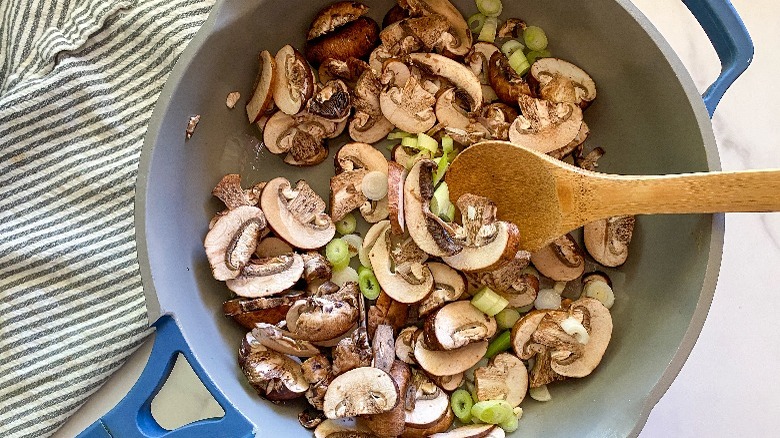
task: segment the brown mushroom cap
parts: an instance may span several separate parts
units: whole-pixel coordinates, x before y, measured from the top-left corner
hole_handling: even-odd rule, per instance
[[[337,418],[350,417],[358,415],[371,415],[389,411],[395,407],[399,400],[399,395],[395,383],[389,374],[381,370],[371,367],[361,367],[349,371],[337,377],[329,384],[324,401],[324,413],[329,418]]]
[[[562,376],[573,377],[583,377],[588,375],[598,366],[611,339],[613,325],[610,311],[599,301],[592,298],[582,298],[572,303],[568,313],[573,316],[581,316],[583,325],[589,333],[589,339],[582,350],[582,354],[579,358],[573,354],[569,357],[560,361],[553,359],[551,366],[554,371]]]
[[[323,246],[332,239],[335,234],[335,226],[328,215],[324,212],[326,203],[303,181],[299,181],[293,189],[289,181],[282,177],[278,177],[268,183],[261,196],[261,205],[270,225],[278,236],[297,248],[308,249],[316,249]]]
[[[463,16],[454,5],[447,0],[400,0],[399,5],[410,12],[414,16],[433,14],[437,14],[443,16],[449,24],[448,38],[446,40],[443,48],[446,53],[458,56],[463,56],[467,54],[471,47],[472,43],[472,34]]]
[[[242,370],[248,381],[260,395],[270,400],[277,401],[293,399],[302,396],[310,385],[303,376],[300,364],[285,355],[269,349],[258,343],[254,342],[249,344],[245,343],[239,353],[239,362]]]
[[[243,267],[241,274],[237,277],[226,281],[227,287],[238,295],[251,298],[274,295],[290,288],[300,279],[304,269],[304,264],[300,254],[290,253],[283,255],[258,259],[250,259],[249,263]]]
[[[488,61],[487,73],[488,81],[500,101],[511,106],[517,106],[520,95],[531,95],[530,87],[527,82],[512,69],[506,56],[501,51],[494,51]]]
[[[513,354],[503,353],[497,355],[492,359],[487,367],[482,367],[475,370],[475,392],[478,401],[497,400],[505,400],[514,407],[519,406],[526,394],[528,386],[528,372],[524,363]]]
[[[434,262],[429,262],[428,266],[434,278],[434,289],[432,293],[420,303],[418,310],[419,316],[425,316],[447,303],[458,300],[466,290],[466,282],[462,274],[444,263]]]
[[[305,50],[306,60],[316,67],[329,58],[345,61],[350,58],[363,58],[367,55],[376,47],[379,36],[379,26],[371,17],[361,16],[340,27],[306,42]]]
[[[596,98],[596,86],[593,80],[584,70],[569,62],[556,58],[541,58],[531,66],[530,74],[539,84],[539,92],[542,97],[557,102],[568,102],[576,104],[584,109]],[[563,92],[566,98],[562,98],[560,88],[571,88]]]
[[[474,424],[460,427],[448,432],[438,433],[434,435],[430,435],[430,438],[505,438],[505,433],[499,426],[493,425]]]
[[[390,243],[390,226],[387,222],[382,232],[370,251],[369,256],[374,272],[381,287],[391,298],[399,302],[408,304],[419,302],[429,295],[433,287],[433,277],[429,269],[419,260],[400,260],[395,257],[395,270],[393,267]],[[408,271],[402,271],[405,267]]]
[[[608,267],[616,267],[622,265],[626,261],[628,254],[628,249],[633,233],[635,222],[635,216],[617,216],[593,222],[585,225],[583,234],[585,246],[588,251],[597,262]]]
[[[252,95],[246,106],[247,114],[250,124],[258,122],[274,105],[273,96],[273,91],[275,87],[276,75],[276,65],[274,57],[268,51],[264,50],[258,55],[259,64],[259,68],[253,89]]]
[[[372,347],[369,345],[368,338],[365,328],[360,327],[351,334],[351,336],[341,339],[332,351],[333,360],[332,369],[332,374],[334,377],[352,369],[371,366],[373,356]]]
[[[582,122],[582,110],[576,105],[569,103],[555,103],[545,100],[537,99],[523,94],[517,97],[522,114],[515,119],[509,130],[509,138],[512,143],[544,153],[554,151],[565,146],[575,139],[580,130]]]
[[[264,323],[258,323],[252,331],[253,336],[257,339],[260,344],[272,350],[285,354],[301,357],[311,357],[319,354],[320,352],[318,348],[309,342],[298,339],[291,333],[287,331],[270,324]]]
[[[273,93],[273,99],[276,106],[283,112],[289,115],[297,114],[304,106],[313,93],[315,86],[313,72],[301,53],[290,45],[286,45],[279,50],[275,57],[276,66]]]
[[[348,117],[352,107],[351,102],[350,92],[346,84],[340,80],[336,79],[326,83],[324,87],[314,94],[307,104],[308,111],[312,113],[327,119],[340,121],[344,120]]]
[[[431,349],[425,345],[424,338],[419,333],[415,342],[414,353],[415,360],[421,368],[430,374],[437,376],[444,376],[453,375],[467,370],[477,363],[484,355],[487,352],[488,342],[484,341],[470,343],[460,348],[453,350],[439,351]]]
[[[555,239],[552,243],[531,255],[531,261],[541,274],[555,281],[570,281],[579,277],[583,274],[585,267],[584,255],[579,246],[571,235],[568,234]]]
[[[214,278],[221,281],[230,280],[239,276],[254,252],[261,233],[267,225],[266,218],[259,208],[251,206],[240,206],[229,211],[217,221],[205,237],[204,246]]]
[[[317,14],[311,24],[307,36],[307,40],[311,40],[330,32],[361,17],[368,13],[369,7],[359,2],[347,1],[340,1],[331,4],[321,9]]]
[[[223,303],[223,315],[231,317],[242,326],[251,330],[258,323],[276,324],[284,320],[289,309],[295,301],[299,300],[304,296],[304,292],[298,291],[290,291],[287,293],[279,296],[254,298],[250,299],[242,298],[231,299]]]
[[[440,350],[454,350],[471,343],[478,342],[490,339],[496,333],[497,327],[495,319],[487,315],[472,305],[470,301],[457,301],[446,305],[427,317],[424,326],[425,345]]]

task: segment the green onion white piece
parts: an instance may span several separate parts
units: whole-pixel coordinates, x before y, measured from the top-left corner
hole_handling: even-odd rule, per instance
[[[467,23],[472,33],[480,33],[485,23],[486,16],[480,13],[476,13],[468,18]]]
[[[554,284],[553,288],[556,292],[560,294],[565,290],[567,283],[568,282],[559,281]]]
[[[541,289],[538,293],[534,303],[535,308],[541,310],[552,310],[560,308],[562,299],[560,294],[553,289]]]
[[[455,217],[455,205],[451,203],[446,213],[440,216],[441,218],[447,222],[453,222]]]
[[[356,218],[352,212],[346,214],[343,218],[335,223],[336,231],[340,234],[344,235],[349,234],[354,232],[356,228]]]
[[[359,282],[359,277],[357,271],[350,266],[346,266],[346,267],[340,270],[334,270],[331,281],[341,287],[348,282]]]
[[[532,51],[540,51],[546,49],[548,44],[548,40],[544,30],[537,26],[530,26],[523,30],[523,38],[528,49]]]
[[[397,140],[409,137],[413,137],[415,135],[404,131],[395,131],[390,133],[387,136],[387,140]]]
[[[537,59],[550,57],[551,56],[551,52],[550,51],[545,49],[546,50],[536,51],[531,51],[526,54],[526,57],[529,63],[533,64]]]
[[[589,335],[587,331],[581,322],[575,318],[570,316],[565,319],[560,323],[560,327],[568,334],[574,337],[579,343],[584,345],[588,343],[589,339]]]
[[[503,7],[501,0],[476,0],[475,2],[477,7],[480,12],[487,17],[498,17],[502,13]]]
[[[508,305],[508,301],[487,287],[484,287],[476,293],[471,301],[472,304],[478,309],[489,316],[495,316]]]
[[[477,39],[480,41],[493,43],[495,40],[497,29],[498,23],[498,19],[494,17],[487,17]]]
[[[454,141],[452,137],[445,135],[444,137],[443,135],[441,142],[443,153],[443,155],[447,155],[452,152],[454,151]]]
[[[430,136],[424,133],[418,133],[418,144],[417,148],[422,151],[426,150],[430,152],[430,157],[435,156],[438,150],[439,146],[438,142]]]
[[[402,146],[417,149],[418,147],[418,139],[415,137],[403,137],[401,143]]]
[[[552,398],[550,393],[546,385],[542,385],[542,386],[534,388],[534,387],[529,388],[529,394],[532,399],[543,402],[550,401]]]
[[[530,64],[521,50],[517,50],[510,55],[508,59],[510,66],[517,74],[521,76],[525,74],[530,68]]]
[[[513,432],[517,430],[519,426],[519,418],[515,415],[510,415],[505,421],[499,424],[499,425],[505,432],[509,433]]]
[[[447,213],[451,204],[449,197],[449,190],[446,182],[442,182],[435,190],[432,197],[430,205],[431,212],[436,216],[440,216]]]
[[[507,420],[510,416],[514,416],[513,408],[506,400],[489,400],[475,403],[472,408],[471,411],[472,416],[477,418],[482,422],[489,424],[499,424]]]
[[[437,164],[437,169],[435,172],[433,181],[434,187],[442,180],[449,165],[449,163],[446,156],[442,156],[434,159]]]
[[[346,234],[340,238],[348,245],[349,255],[350,258],[357,256],[362,245],[362,237],[356,234]]]
[[[507,57],[511,56],[514,52],[518,50],[522,50],[526,47],[518,40],[510,39],[503,44],[501,48],[501,52]]]
[[[520,313],[516,309],[510,308],[506,308],[498,313],[495,317],[498,328],[503,330],[507,329],[511,329],[514,325],[520,318]]]
[[[597,280],[592,280],[594,281],[587,282],[583,288],[583,295],[587,297],[598,299],[608,310],[612,307],[615,301],[614,291],[605,281]]]
[[[373,201],[378,201],[387,196],[388,190],[388,176],[384,173],[380,171],[371,171],[362,178],[361,189],[366,198]]]

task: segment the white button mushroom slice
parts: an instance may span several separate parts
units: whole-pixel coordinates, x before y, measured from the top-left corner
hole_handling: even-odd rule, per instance
[[[335,347],[344,339],[351,337],[354,332],[358,329],[360,324],[356,323],[351,327],[344,333],[335,338],[323,341],[312,342],[315,346],[323,348],[331,348]]]
[[[411,372],[408,365],[398,360],[392,362],[388,373],[395,383],[398,389],[399,401],[393,409],[386,412],[363,417],[363,419],[368,428],[377,435],[381,437],[393,437],[400,436],[404,433],[405,427],[405,412],[403,398],[407,391],[411,378]]]
[[[583,274],[585,267],[584,253],[571,235],[567,234],[556,239],[547,246],[536,252],[531,255],[531,261],[538,271],[543,275],[557,282],[564,281],[570,281],[578,278]]]
[[[463,383],[465,379],[465,373],[459,373],[449,376],[435,376],[429,375],[428,377],[438,386],[445,391],[452,392],[459,388]]]
[[[406,410],[405,421],[407,426],[419,429],[428,428],[436,424],[447,415],[447,412],[450,408],[448,395],[425,377],[429,386],[434,388],[433,394],[423,394],[419,387],[415,395],[414,406],[412,410]],[[420,373],[416,373],[415,376],[425,376]]]
[[[212,195],[220,199],[226,206],[230,210],[234,209],[241,206],[257,206],[260,194],[266,183],[262,182],[256,184],[248,189],[244,190],[241,185],[241,176],[238,174],[227,174],[219,182],[212,191]]]
[[[292,144],[288,141],[283,144],[280,141],[289,130],[296,125],[295,119],[291,116],[281,111],[276,111],[267,121],[263,129],[263,143],[268,150],[274,154],[280,154],[287,153]]]
[[[389,215],[389,205],[388,198],[385,197],[378,201],[373,201],[367,200],[359,209],[360,212],[364,219],[369,223],[375,223],[387,219]]]
[[[463,250],[455,255],[442,258],[444,262],[456,269],[463,271],[476,271],[494,269],[515,257],[519,249],[519,232],[516,226],[511,223],[497,220],[496,216],[497,210],[495,204],[487,198],[466,193],[457,200],[456,205],[461,212],[463,226],[454,237],[463,241]]]
[[[317,249],[328,243],[335,234],[335,226],[328,215],[324,213],[325,203],[309,186],[305,181],[299,181],[293,189],[289,181],[282,177],[278,177],[268,183],[261,196],[261,206],[271,227],[277,235],[295,247],[305,249]]]
[[[265,323],[258,323],[252,331],[253,336],[264,346],[280,353],[301,357],[311,357],[320,353],[319,349],[308,341],[304,341],[296,338],[293,334],[274,325]]]
[[[388,201],[389,217],[391,225],[391,232],[396,235],[403,234],[405,230],[405,223],[403,198],[404,194],[404,186],[407,175],[407,171],[404,166],[396,162],[388,162]]]
[[[250,124],[258,122],[273,106],[273,92],[276,79],[276,63],[274,58],[269,52],[264,50],[258,55],[259,66],[258,73],[256,77],[252,95],[246,106],[246,111]]]
[[[349,124],[349,135],[354,141],[372,144],[384,139],[395,126],[383,116],[380,103],[381,85],[373,71],[369,69],[363,72],[358,79],[352,93],[355,112]]]
[[[229,211],[216,222],[204,239],[204,248],[215,279],[222,281],[233,279],[240,275],[243,268],[249,261],[256,248],[257,242],[267,223],[264,214],[259,208],[251,206],[241,206]]]
[[[474,424],[460,427],[447,432],[430,435],[430,438],[505,438],[505,433],[499,426],[493,425]]]
[[[434,289],[432,293],[420,303],[418,310],[418,316],[425,316],[447,303],[458,300],[466,290],[466,283],[463,275],[454,269],[443,263],[431,262],[427,264],[434,278]]]
[[[388,163],[383,154],[371,145],[366,143],[348,143],[339,149],[335,159],[336,167],[336,174],[331,178],[330,185],[331,192],[330,199],[330,209],[333,220],[338,221],[351,211],[364,205],[368,200],[362,190],[362,180],[368,173],[376,171],[385,174],[385,179],[388,172]]]
[[[488,343],[487,341],[474,342],[454,350],[439,351],[433,350],[426,346],[424,340],[424,336],[418,334],[414,346],[414,357],[419,366],[427,372],[433,375],[440,376],[451,375],[466,371],[479,361],[487,351]]]
[[[351,417],[346,418],[330,419],[325,420],[314,430],[314,438],[331,438],[334,436],[350,436],[349,433],[360,434],[370,434],[371,430],[366,426],[362,419]],[[339,435],[340,433],[346,435]]]
[[[315,342],[319,342],[333,339],[349,331],[358,320],[358,299],[359,291],[356,283],[348,283],[335,293],[319,296],[311,296],[294,304],[288,312],[286,320],[288,330],[299,339]]]
[[[475,393],[478,401],[497,400],[505,400],[514,407],[518,407],[525,397],[528,385],[528,372],[523,362],[512,354],[502,353],[495,356],[490,362],[488,366],[480,368],[475,371]]]
[[[292,253],[293,249],[289,244],[276,237],[266,237],[259,242],[255,250],[255,255],[260,258],[272,257]]]
[[[329,385],[324,399],[324,412],[328,419],[376,414],[388,411],[395,407],[399,397],[395,383],[388,373],[372,367],[361,367],[349,371],[336,377]]]
[[[573,91],[566,94],[573,93],[573,99],[564,100],[578,105],[584,109],[596,98],[597,93],[595,84],[592,78],[583,70],[577,66],[569,62],[556,58],[542,58],[533,63],[530,71],[530,75],[539,85],[539,93],[546,99],[554,98],[560,95],[557,88],[562,87],[571,87]],[[560,80],[564,79],[566,83]]]
[[[515,323],[511,332],[511,342],[513,350],[518,357],[524,360],[530,359],[538,352],[538,348],[534,347],[531,337],[536,330],[544,316],[548,313],[544,311],[535,310],[528,313]]]
[[[465,62],[471,70],[479,79],[481,84],[489,84],[488,75],[488,65],[492,55],[500,50],[497,46],[488,42],[477,42],[472,46],[471,50],[464,59]],[[484,86],[483,88],[483,96],[484,94]]]
[[[403,87],[393,86],[380,94],[380,107],[385,118],[398,128],[406,132],[415,133],[425,132],[434,126],[436,119],[433,107],[435,103],[435,97],[421,87],[416,78],[412,75]]]
[[[290,45],[286,45],[279,50],[275,56],[276,73],[273,90],[273,99],[276,106],[283,112],[290,115],[294,115],[301,111],[306,103],[312,95],[315,87],[313,71],[301,53]]]
[[[409,61],[414,65],[419,67],[428,73],[443,77],[462,90],[467,98],[471,111],[475,111],[482,105],[482,88],[479,80],[471,70],[462,64],[444,56],[432,53],[411,53],[408,57]]]
[[[566,145],[554,151],[548,152],[550,156],[563,161],[569,154],[578,154],[581,152],[583,144],[590,134],[589,126],[584,122],[583,122],[577,134],[573,140]],[[588,170],[594,170],[593,168]]]
[[[251,259],[248,264],[244,266],[239,276],[226,282],[227,287],[238,295],[251,298],[274,295],[290,288],[301,278],[304,268],[303,260],[299,254],[292,253],[283,255],[261,259]]]
[[[350,282],[359,282],[359,276],[357,272],[354,268],[348,266],[340,270],[334,271],[334,272],[330,280],[339,286],[343,286]]]
[[[242,370],[248,381],[261,396],[273,401],[282,401],[301,397],[309,387],[309,384],[303,376],[300,364],[289,357],[285,355],[269,349],[255,341],[256,342],[245,342],[239,352],[239,362]]]
[[[374,201],[378,201],[387,196],[388,190],[388,174],[380,171],[373,171],[366,174],[363,178],[361,186],[362,191],[368,200]]]
[[[463,248],[453,236],[456,231],[455,227],[445,222],[430,211],[430,202],[433,195],[433,173],[438,166],[433,160],[425,159],[417,162],[411,169],[404,183],[404,211],[406,227],[410,235],[418,247],[430,255],[440,257],[457,255]]]
[[[380,221],[371,226],[364,237],[362,246],[358,254],[360,262],[363,266],[370,267],[371,263],[369,257],[370,252],[377,240],[383,233],[385,227],[389,225],[390,221]]]
[[[570,315],[582,318],[582,322],[589,334],[589,339],[586,345],[582,346],[582,352],[579,357],[573,352],[572,357],[561,361],[553,359],[551,366],[554,371],[562,376],[573,377],[583,377],[589,375],[599,364],[610,341],[613,327],[612,320],[609,310],[598,300],[591,298],[582,298],[572,303],[569,311]]]
[[[509,139],[512,143],[544,153],[552,152],[565,146],[575,139],[579,132],[582,124],[582,110],[576,105],[569,103],[555,103],[521,94],[518,98],[518,102],[522,115],[517,117],[510,127],[509,134]]]
[[[585,246],[588,251],[598,263],[608,267],[616,267],[622,265],[627,260],[629,245],[632,237],[635,224],[635,216],[617,216],[593,222],[585,225],[583,234]]]
[[[403,6],[406,9],[414,16],[438,14],[444,17],[450,25],[445,39],[444,37],[442,50],[453,55],[463,56],[467,54],[472,45],[472,33],[460,11],[450,2],[446,0],[405,0]]]
[[[469,117],[465,110],[456,103],[455,96],[455,88],[450,88],[439,94],[435,107],[435,111],[438,122],[447,127],[461,129],[471,133],[482,133],[485,137],[489,137],[490,133],[488,129],[476,120]]]
[[[392,253],[390,227],[389,222],[383,226],[382,231],[369,253],[369,258],[378,281],[383,290],[393,299],[399,302],[409,304],[419,302],[429,295],[433,288],[433,277],[428,267],[423,264],[424,258],[419,255],[409,258],[407,253],[394,257]],[[395,245],[396,249],[408,248],[414,244],[407,241],[399,246]]]
[[[488,316],[472,305],[470,301],[456,301],[440,308],[426,318],[424,326],[424,337],[426,345],[437,350],[454,350],[471,343],[478,342],[490,339],[496,333],[497,327],[495,318]]]

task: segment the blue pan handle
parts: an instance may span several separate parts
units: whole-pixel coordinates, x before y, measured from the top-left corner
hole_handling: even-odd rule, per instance
[[[682,0],[701,25],[714,47],[721,62],[722,67],[721,74],[703,94],[704,103],[711,117],[725,92],[732,84],[747,68],[751,62],[754,54],[754,47],[750,36],[741,19],[729,0]]]
[[[253,426],[218,390],[195,359],[175,320],[169,316],[163,316],[153,325],[157,328],[154,344],[148,363],[137,382],[126,396],[109,412],[81,433],[77,438],[214,438],[219,437],[242,438],[254,436]],[[169,375],[179,353],[184,355],[201,381],[226,413],[223,417],[198,421],[171,431],[162,428],[151,415],[151,403]]]

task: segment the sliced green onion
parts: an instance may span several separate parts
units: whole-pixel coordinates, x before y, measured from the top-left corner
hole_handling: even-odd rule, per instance
[[[511,68],[521,76],[525,74],[530,67],[530,64],[521,50],[517,50],[509,56],[509,63]]]
[[[401,139],[401,144],[402,146],[411,148],[418,149],[418,139],[415,137],[405,137]]]
[[[449,163],[446,156],[442,156],[433,160],[437,163],[437,169],[434,174],[433,185],[436,186],[442,180],[449,165]]]
[[[476,0],[476,5],[479,11],[484,15],[488,17],[497,17],[501,14],[503,7],[501,0]]]
[[[350,258],[357,256],[362,245],[362,237],[357,234],[345,234],[340,238],[348,245],[349,253]]]
[[[471,301],[472,304],[478,309],[489,316],[495,316],[508,305],[508,301],[487,287],[484,287],[476,293]]]
[[[342,269],[334,271],[330,281],[336,284],[340,287],[342,287],[348,282],[358,282],[359,278],[357,273],[351,266],[347,266]]]
[[[517,416],[513,414],[511,415],[504,421],[499,424],[499,425],[505,432],[509,433],[513,432],[517,430],[519,425],[519,420]]]
[[[506,330],[500,334],[494,339],[490,343],[488,347],[487,351],[484,357],[488,359],[492,358],[498,354],[508,350],[511,348],[511,330]]]
[[[544,402],[549,401],[552,399],[551,395],[548,389],[547,385],[542,385],[538,387],[529,387],[529,395],[535,400]]]
[[[459,389],[451,394],[451,406],[454,414],[461,422],[466,423],[471,420],[471,411],[474,403],[470,393],[464,389]]]
[[[326,259],[330,262],[334,269],[338,271],[348,266],[350,260],[348,244],[343,240],[339,238],[335,238],[326,245]]]
[[[527,47],[532,51],[540,51],[546,49],[548,44],[548,40],[546,35],[543,29],[537,26],[530,26],[525,28],[523,32],[523,38]]]
[[[499,329],[511,329],[514,325],[520,318],[520,314],[517,310],[510,308],[506,308],[495,316],[497,324]]]
[[[493,17],[489,17],[485,19],[485,22],[480,32],[479,31],[478,41],[488,42],[493,43],[495,40],[497,30],[498,22],[497,18]]]
[[[451,204],[449,197],[449,190],[446,182],[442,182],[436,189],[431,200],[430,205],[430,209],[433,214],[437,216],[440,216],[447,213]]]
[[[442,147],[443,151],[443,155],[447,155],[452,152],[454,151],[454,142],[451,136],[443,136],[441,142]],[[450,160],[448,159],[448,161],[452,161]]]
[[[381,289],[377,279],[372,270],[367,268],[362,267],[358,273],[360,291],[367,299],[372,300],[377,299],[381,291]]]
[[[608,310],[613,306],[615,299],[614,293],[611,287],[606,282],[598,280],[594,280],[588,282],[584,285],[582,295],[588,297],[596,299],[602,303]]]
[[[526,57],[529,63],[533,64],[537,59],[549,57],[551,56],[551,52],[550,51],[545,49],[546,50],[536,51],[531,51],[526,54]]]
[[[426,150],[430,152],[431,156],[434,156],[438,150],[439,144],[435,139],[428,135],[424,133],[419,133],[417,139],[418,142],[416,147],[420,150]]]
[[[487,401],[478,402],[473,405],[471,412],[472,415],[481,421],[488,424],[499,424],[507,420],[509,417],[514,415],[512,406],[506,400],[489,400]]]
[[[442,215],[440,215],[441,218],[447,222],[452,222],[454,221],[455,213],[455,205],[451,203],[446,213]]]
[[[354,232],[356,228],[356,217],[351,213],[349,213],[340,220],[335,223],[336,230],[339,234],[344,235],[349,234]]]
[[[413,134],[403,131],[394,131],[396,132],[392,132],[387,135],[387,140],[396,140],[414,136],[413,135]]]
[[[501,48],[501,52],[508,57],[512,55],[515,51],[524,49],[524,45],[520,41],[516,40],[508,40],[503,44]]]
[[[486,18],[482,13],[477,13],[468,18],[467,23],[470,30],[474,33],[480,33],[485,23]]]

